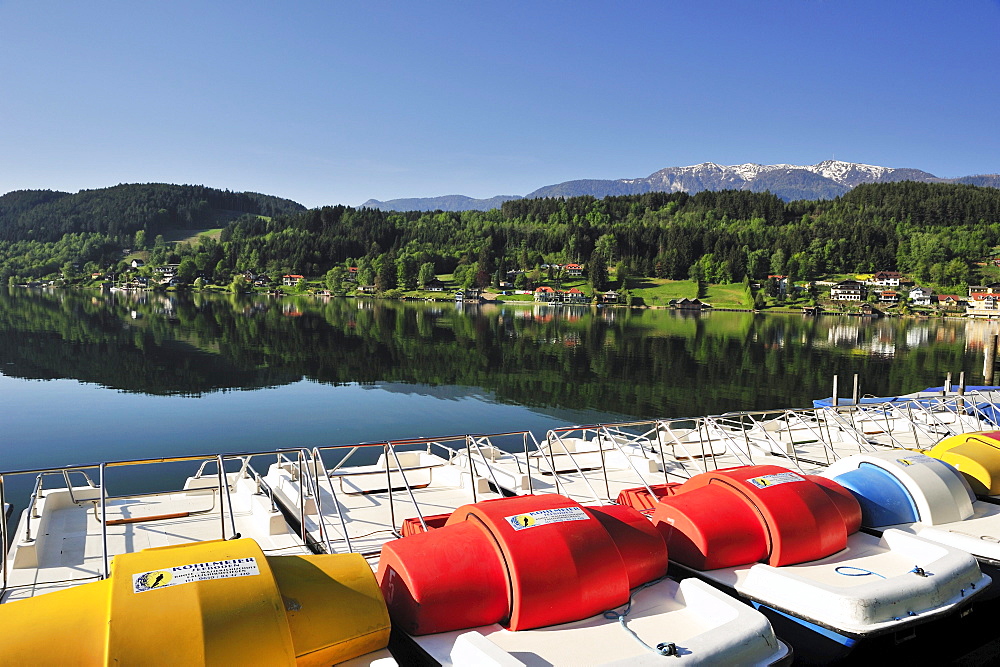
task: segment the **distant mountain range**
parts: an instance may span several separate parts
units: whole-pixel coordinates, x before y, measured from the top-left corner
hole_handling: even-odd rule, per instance
[[[942,179],[922,170],[909,168],[892,168],[833,160],[827,160],[811,166],[747,164],[728,166],[706,163],[684,167],[668,167],[643,178],[608,180],[574,180],[543,187],[523,196],[528,198],[591,196],[602,198],[606,196],[638,194],[655,191],[695,193],[704,190],[747,190],[757,192],[769,191],[787,201],[802,199],[810,200],[829,199],[842,195],[860,184],[905,181],[958,183],[1000,188],[1000,174],[970,176],[953,179]],[[503,202],[523,198],[515,195],[502,195],[486,199],[474,199],[460,194],[440,197],[400,199],[384,201],[369,199],[362,207],[401,211],[410,210],[487,210],[499,207]]]

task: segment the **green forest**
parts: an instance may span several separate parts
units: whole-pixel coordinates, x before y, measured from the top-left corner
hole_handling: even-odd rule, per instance
[[[241,272],[290,273],[319,277],[357,265],[359,281],[385,291],[396,287],[410,289],[434,274],[452,274],[464,284],[493,285],[510,270],[532,271],[544,263],[584,263],[592,286],[604,289],[612,266],[619,281],[626,276],[685,279],[725,284],[779,273],[798,281],[845,273],[898,270],[917,281],[958,288],[981,279],[980,267],[1000,243],[1000,189],[967,185],[900,182],[860,186],[833,200],[785,202],[772,194],[742,191],[658,193],[603,198],[584,197],[514,200],[492,211],[439,212],[393,212],[337,206],[307,210],[291,201],[252,193],[231,193],[198,186],[126,185],[74,194],[34,191],[11,192],[0,198],[0,280],[7,282],[123,268],[124,251],[143,252],[150,262],[186,264],[189,273],[222,285]],[[218,227],[222,232],[186,244],[164,241],[166,231]]]

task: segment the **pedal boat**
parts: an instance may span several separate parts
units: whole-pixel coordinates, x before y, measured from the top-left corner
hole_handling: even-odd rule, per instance
[[[849,490],[860,504],[862,515],[862,529],[876,536],[889,529],[903,531],[937,543],[965,551],[975,556],[991,578],[1000,570],[1000,504],[977,499],[965,476],[951,465],[931,456],[904,450],[893,450],[848,457],[832,464],[821,476],[835,481]],[[961,465],[975,463],[981,471],[987,469],[991,461],[978,458],[979,448],[967,448],[960,463],[955,452],[948,456],[946,449],[940,452]],[[989,596],[1000,594],[996,586],[991,586]],[[1000,455],[991,459],[1000,464]]]
[[[537,494],[489,500],[457,508],[441,527],[432,527],[384,544],[377,574],[395,629],[405,631],[409,655],[414,663],[427,661],[444,665],[541,665],[776,664],[790,662],[791,655],[762,614],[693,578],[679,582],[666,577],[667,551],[661,534],[638,511],[622,505],[585,506],[557,494]]]
[[[269,468],[264,480],[296,530],[317,550],[328,553],[356,552],[366,556],[375,568],[383,543],[435,522],[441,522],[457,507],[476,501],[502,497],[489,477],[488,467],[458,450],[467,440],[463,437],[413,440],[402,443],[384,443],[326,447],[287,455]],[[365,456],[374,463],[364,463]]]
[[[0,664],[111,664],[158,661],[174,664],[231,663],[376,665],[386,667],[397,664],[388,650],[389,621],[369,565],[359,556],[336,560],[317,557],[287,523],[266,484],[250,463],[255,456],[272,457],[274,453],[111,462],[66,468],[0,473],[0,497],[13,477],[36,474],[34,490],[9,543],[11,547],[3,562],[3,587],[0,591],[0,625],[5,628],[5,641],[0,643]],[[108,481],[134,483],[142,468],[161,463],[201,464],[181,489],[116,495],[108,491]],[[220,584],[186,573],[191,569],[224,573],[216,578],[240,580]],[[151,589],[170,586],[171,580],[179,592],[152,595]],[[239,567],[226,569],[233,562],[253,563],[249,574]],[[359,617],[345,612],[344,605],[359,606]],[[170,637],[156,637],[155,628],[170,629]],[[54,624],[59,625],[60,641],[51,641]],[[145,571],[148,588],[138,588],[142,576]],[[98,472],[98,484],[90,477],[93,468]],[[52,477],[64,484],[50,487]]]
[[[7,481],[17,476],[35,475],[34,489],[7,544],[11,544],[4,566],[2,602],[26,598],[107,576],[112,556],[150,548],[216,539],[228,539],[237,535],[253,538],[267,554],[311,554],[299,536],[291,530],[247,455],[233,456],[220,455],[112,462],[63,468],[0,474]],[[151,466],[167,463],[198,466],[194,475],[187,477],[181,489],[151,492],[112,494],[107,485],[135,486],[135,477],[151,473]]]
[[[697,475],[683,484],[662,485],[650,491],[642,487],[621,493],[618,501],[644,511],[664,537],[672,563],[685,575],[695,576],[752,604],[768,616],[779,634],[810,659],[832,660],[844,657],[860,644],[909,635],[916,626],[962,611],[991,583],[970,554],[896,529],[885,530],[879,538],[860,531],[862,512],[857,500],[844,486],[824,477],[800,474],[782,467],[765,465],[725,469]]]

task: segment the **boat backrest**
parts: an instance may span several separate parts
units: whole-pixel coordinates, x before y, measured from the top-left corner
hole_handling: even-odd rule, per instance
[[[674,428],[668,424],[661,424],[657,431],[658,444],[675,458],[682,459],[710,457],[725,454],[727,450],[725,434],[717,430],[684,428]]]
[[[380,455],[378,465],[382,470],[389,469],[394,470],[419,467],[421,463],[421,453],[417,451],[397,451],[394,456],[391,454],[387,456],[384,454]]]
[[[974,495],[962,475],[949,465],[926,455],[905,450],[891,450],[855,455],[836,461],[823,472],[822,476],[836,481],[849,489],[861,505],[863,516],[863,526],[875,528],[918,521],[930,525],[937,525],[961,521],[972,516]]]
[[[582,452],[594,452],[598,451],[598,447],[597,443],[578,437],[562,437],[560,438],[554,438],[541,445],[539,449],[547,454],[552,453],[556,455],[563,454],[572,454]]]
[[[976,495],[985,496],[1000,495],[1000,431],[966,433],[946,438],[931,449],[927,454],[948,464],[960,471]]]
[[[377,575],[395,626],[415,636],[501,623],[514,632],[579,620],[628,603],[630,590],[666,574],[667,552],[659,532],[637,510],[624,506],[584,507],[566,497],[553,494],[538,494],[489,500],[457,508],[443,527],[388,542],[382,548]]]
[[[763,560],[773,566],[789,565],[822,558],[845,548],[849,533],[856,529],[861,510],[847,490],[834,483],[821,483],[779,466],[763,465],[724,469],[696,475],[676,489],[674,495],[660,498],[651,518],[666,539],[672,559],[694,568],[703,570],[734,566]]]

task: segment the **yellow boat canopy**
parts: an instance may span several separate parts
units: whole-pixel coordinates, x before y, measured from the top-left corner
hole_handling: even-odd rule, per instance
[[[946,438],[931,449],[928,454],[951,465],[964,475],[975,493],[980,496],[1000,495],[1000,431],[966,433]]]
[[[67,665],[204,664],[329,665],[387,647],[390,625],[387,609],[369,564],[359,554],[265,556],[254,540],[238,538],[150,549],[113,558],[110,578],[0,606],[0,625],[4,634],[0,646],[0,664]]]

